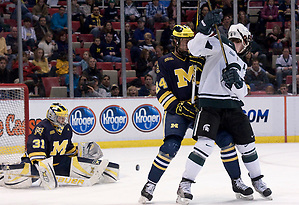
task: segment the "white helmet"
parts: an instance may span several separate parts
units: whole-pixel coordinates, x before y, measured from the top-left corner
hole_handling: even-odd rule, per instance
[[[230,27],[228,33],[228,39],[237,39],[241,40],[242,43],[244,47],[244,48],[238,53],[243,54],[249,50],[251,41],[252,39],[251,33],[248,30],[243,24],[239,23],[238,24],[232,25]]]

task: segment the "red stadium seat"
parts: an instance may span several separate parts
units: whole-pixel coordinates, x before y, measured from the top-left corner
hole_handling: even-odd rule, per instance
[[[157,30],[161,30],[165,28],[166,27],[166,23],[160,22],[155,22],[154,25],[154,29]]]
[[[67,5],[67,1],[58,1],[58,3],[56,4],[66,6]]]
[[[4,24],[9,25],[12,27],[16,27],[17,25],[17,21],[13,19],[4,19]]]
[[[197,11],[195,10],[186,10],[186,17],[187,15],[186,21],[188,22],[192,22],[193,20],[194,14],[195,16]]]
[[[81,25],[80,26],[80,21],[72,21],[72,30],[75,32],[79,30],[77,29],[79,29]]]
[[[45,90],[46,97],[49,97],[51,92],[51,88],[54,86],[60,86],[59,77],[42,77],[42,80]]]
[[[114,29],[121,29],[121,25],[120,22],[111,22],[113,30]]]
[[[114,63],[112,62],[97,62],[96,65],[97,69],[106,70],[114,70],[114,65],[113,67]]]
[[[132,30],[134,30],[138,27],[138,23],[136,22],[128,22],[130,25]]]
[[[117,62],[116,64],[115,62],[115,69],[117,70],[121,70],[122,68],[122,63]],[[131,63],[130,62],[126,62],[126,70],[131,70]]]
[[[272,29],[274,26],[275,25],[281,26],[279,27],[282,28],[282,22],[267,22],[266,25],[266,29]]]
[[[126,80],[127,82],[125,83],[129,83],[136,79],[138,79],[138,77],[127,77]],[[119,85],[122,85],[122,77],[119,77]]]
[[[7,35],[11,33],[9,32],[3,32],[2,36],[3,36],[5,39]]]
[[[51,16],[54,14],[59,12],[59,8],[49,8],[48,10],[48,14]]]
[[[267,95],[266,91],[251,91],[251,95],[253,96],[254,95]]]
[[[286,75],[286,84],[292,84],[292,75],[288,75],[287,77]]]
[[[76,34],[72,34],[72,42],[78,42],[78,36],[80,35]]]
[[[89,48],[77,48],[76,47],[75,52],[78,56],[79,54],[81,58],[83,58],[83,54],[85,51],[89,51]]]
[[[125,52],[126,54],[125,55],[128,60],[128,62],[132,62],[131,59],[130,49],[127,49],[126,47]]]
[[[79,41],[88,42],[93,42],[94,40],[94,38],[92,34],[80,34],[78,38]]]

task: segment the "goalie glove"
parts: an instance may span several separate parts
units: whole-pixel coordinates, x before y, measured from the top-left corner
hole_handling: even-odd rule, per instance
[[[217,9],[210,11],[199,24],[197,28],[197,31],[206,35],[209,35],[212,31],[212,29],[213,25],[217,25],[221,23],[221,18],[220,14],[222,11],[222,9]]]
[[[238,89],[241,89],[243,86],[243,81],[239,75],[236,68],[231,68],[226,70],[225,70],[222,75],[223,79],[224,83],[225,81],[225,86],[229,89],[231,90],[232,86],[232,85],[236,85],[234,86]],[[230,66],[229,64],[228,67]]]
[[[193,121],[195,119],[196,115],[199,110],[198,109],[195,105],[196,104],[191,104],[191,102],[186,101],[183,101],[179,102],[176,108],[176,114],[180,115],[191,121]]]

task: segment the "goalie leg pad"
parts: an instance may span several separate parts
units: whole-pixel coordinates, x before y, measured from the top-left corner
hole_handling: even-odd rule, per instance
[[[101,178],[100,179],[99,183],[108,183],[117,182],[115,181],[119,180],[119,164],[111,162],[110,161],[107,167],[104,171]]]
[[[105,159],[101,160],[94,160],[85,158],[77,157],[73,157],[72,160],[71,166],[70,177],[83,178],[89,179],[91,184],[92,185],[99,182],[105,169],[107,168],[109,161]]]
[[[4,183],[5,187],[10,188],[27,188],[31,187],[32,183],[32,178],[28,177],[31,176],[31,165],[28,163],[21,163],[23,164],[11,165],[7,165],[4,169]]]
[[[41,180],[41,184],[44,188],[45,189],[49,190],[54,189],[58,187],[58,185],[54,170],[53,165],[53,157],[49,157],[51,158],[48,158],[38,162],[38,164],[35,164],[36,167],[39,173],[40,178]]]

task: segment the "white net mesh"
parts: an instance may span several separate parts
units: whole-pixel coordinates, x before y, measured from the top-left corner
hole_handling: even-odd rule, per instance
[[[0,164],[4,164],[9,163],[9,164],[16,163],[20,162],[21,157],[24,153],[25,149],[25,143],[26,139],[25,134],[25,127],[26,115],[25,113],[26,105],[29,106],[25,102],[29,99],[24,97],[26,93],[24,87],[14,87],[16,86],[9,87],[9,85],[0,85]]]

